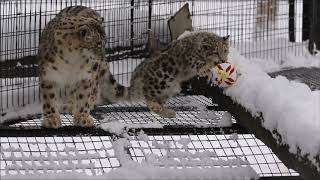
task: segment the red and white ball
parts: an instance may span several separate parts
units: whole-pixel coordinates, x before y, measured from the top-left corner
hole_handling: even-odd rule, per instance
[[[229,63],[221,63],[217,65],[216,65],[212,72],[213,73],[212,82],[220,87],[221,87],[225,88],[231,86],[236,82],[238,75],[237,71],[234,65],[233,65]]]

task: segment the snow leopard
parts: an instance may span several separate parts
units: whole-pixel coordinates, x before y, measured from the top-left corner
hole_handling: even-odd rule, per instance
[[[181,84],[197,76],[211,78],[211,69],[216,65],[220,63],[227,62],[229,51],[229,36],[222,37],[210,32],[193,32],[186,36],[171,43],[166,49],[147,59],[137,66],[133,73],[130,81],[129,94],[128,96],[131,101],[142,99],[146,102],[147,107],[161,117],[166,118],[173,118],[177,115],[174,110],[164,106],[164,105],[168,99],[178,94],[181,90]]]
[[[40,38],[38,55],[39,63],[39,68],[40,90],[43,115],[42,126],[48,128],[57,128],[61,126],[60,111],[73,113],[73,125],[85,127],[93,126],[93,119],[90,115],[90,111],[94,108],[100,95],[100,83],[104,83],[103,87],[115,96],[124,97],[125,89],[122,85],[118,84],[110,72],[108,64],[105,58],[105,52],[106,36],[103,25],[104,19],[93,9],[83,6],[71,6],[64,9],[51,20],[48,22],[43,31]]]

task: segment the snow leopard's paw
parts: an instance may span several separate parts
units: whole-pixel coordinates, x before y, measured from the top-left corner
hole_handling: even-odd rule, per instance
[[[175,118],[176,116],[176,112],[172,109],[167,108],[163,108],[162,111],[161,110],[158,114],[163,118]]]
[[[74,120],[74,122],[73,120],[75,126],[86,127],[92,127],[94,124],[93,118],[90,115],[86,114],[77,114],[76,116],[75,114]]]
[[[61,125],[61,118],[58,116],[47,116],[49,117],[44,117],[43,121],[42,122],[42,126],[46,128],[51,128],[56,129],[60,127]]]

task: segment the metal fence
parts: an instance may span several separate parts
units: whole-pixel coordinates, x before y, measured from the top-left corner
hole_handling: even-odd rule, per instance
[[[303,55],[306,51],[307,43],[302,40],[305,28],[303,24],[303,0],[193,0],[189,1],[183,0],[32,0],[9,0],[0,2],[0,94],[1,118],[16,119],[7,124],[9,128],[18,129],[24,128],[36,130],[23,136],[31,136],[35,133],[40,131],[40,115],[33,110],[38,110],[39,97],[37,61],[36,55],[38,48],[39,37],[44,26],[63,8],[72,5],[83,5],[91,7],[98,11],[105,19],[105,29],[107,36],[107,55],[111,70],[121,84],[128,85],[132,71],[147,55],[148,32],[152,31],[156,35],[158,44],[167,44],[171,41],[167,20],[185,4],[188,2],[194,30],[201,31],[210,31],[222,35],[231,35],[231,43],[240,53],[249,58],[275,59],[280,60],[288,54]],[[205,107],[215,107],[210,99],[200,96],[179,97],[170,101],[169,105],[173,106],[178,112],[178,118],[173,120],[163,119],[147,111],[144,104],[127,104],[103,106],[95,110],[96,125],[100,124],[103,117],[115,119],[127,124],[147,124],[151,121],[173,127],[181,127],[182,131],[189,127],[197,128],[201,134],[201,128],[218,128],[221,117],[211,121],[199,116],[199,108],[192,106],[184,106],[185,102],[184,98],[199,102]],[[234,148],[240,148],[243,155],[251,151],[252,158],[244,157],[253,165],[260,176],[274,176],[299,175],[292,170],[288,170],[265,145],[251,135],[240,135],[244,142],[250,140],[253,144],[248,143],[242,146],[232,146],[224,147],[222,140],[227,140],[226,135],[216,135],[218,130],[207,134],[202,134],[207,140],[201,141],[202,136],[194,135],[194,131],[182,133],[189,137],[194,136],[200,139],[201,148],[205,148],[203,143],[212,143],[206,148],[216,151],[224,152],[223,157],[227,158],[235,156]],[[6,144],[15,144],[18,148],[22,146],[19,136],[15,138],[1,137],[2,160],[6,160],[6,165],[11,165],[11,161],[5,153],[11,151]],[[114,165],[110,160],[109,165],[87,167],[102,170],[121,166],[116,160]],[[110,136],[98,135],[92,143],[110,141]],[[136,154],[136,147],[129,147],[132,158],[136,160],[143,157]],[[72,117],[67,114],[63,116],[63,125],[70,125]],[[54,137],[52,142],[35,141],[40,148],[41,143],[47,146],[51,144],[58,146]],[[170,130],[156,136],[171,138]],[[77,139],[83,142],[82,137],[69,137],[65,134],[62,138]],[[220,147],[214,147],[210,138],[214,136],[215,143],[220,143]],[[7,169],[1,165],[1,174],[14,169]],[[97,161],[114,157],[99,157]],[[241,132],[240,128],[235,130],[228,133]],[[256,149],[260,153],[254,154],[252,148]],[[25,151],[32,152],[34,150],[21,148]],[[75,140],[71,140],[72,144],[76,144]],[[22,142],[29,145],[28,140]],[[248,152],[241,149],[246,147]],[[42,152],[38,148],[35,152]],[[230,150],[231,155],[225,152]],[[233,120],[233,126],[237,125]],[[44,140],[47,135],[43,134]],[[264,153],[261,147],[265,148]]]
[[[202,31],[211,31],[221,35],[231,34],[232,45],[247,57],[255,57],[267,59],[273,58],[280,60],[290,53],[297,55],[304,55],[306,43],[302,41],[303,24],[302,19],[303,0],[288,1],[264,0],[237,0],[217,1],[195,0],[191,1],[179,0],[164,0],[160,1],[144,0],[123,0],[119,1],[107,0],[103,1],[93,0],[72,0],[68,1],[58,0],[46,0],[40,1],[36,0],[0,1],[0,19],[1,23],[0,34],[0,60],[1,66],[0,73],[1,83],[0,87],[1,111],[7,108],[26,105],[38,100],[37,60],[35,56],[37,54],[39,37],[42,30],[47,22],[52,18],[63,8],[67,6],[79,4],[95,8],[105,19],[105,28],[107,35],[108,60],[112,62],[111,69],[121,83],[126,84],[130,78],[130,73],[138,63],[142,61],[145,55],[145,47],[150,29],[154,32],[159,40],[159,43],[166,44],[170,42],[170,37],[167,22],[168,18],[186,3],[189,3],[194,29]]]

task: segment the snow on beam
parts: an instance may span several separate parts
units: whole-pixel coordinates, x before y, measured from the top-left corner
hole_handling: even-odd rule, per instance
[[[299,153],[295,154],[290,153],[287,144],[278,144],[279,140],[281,137],[277,131],[274,131],[273,134],[266,129],[262,126],[262,122],[264,121],[262,117],[254,117],[243,107],[237,103],[233,101],[229,96],[224,95],[222,90],[216,87],[208,88],[207,92],[208,96],[212,97],[214,102],[218,104],[221,108],[231,113],[237,121],[237,123],[246,128],[249,132],[253,134],[270,148],[285,165],[289,168],[296,170],[304,179],[309,180],[320,179],[320,173],[312,163],[309,159]],[[318,154],[316,158],[316,164],[320,165],[320,155]],[[192,86],[195,87],[204,87],[202,86]]]

